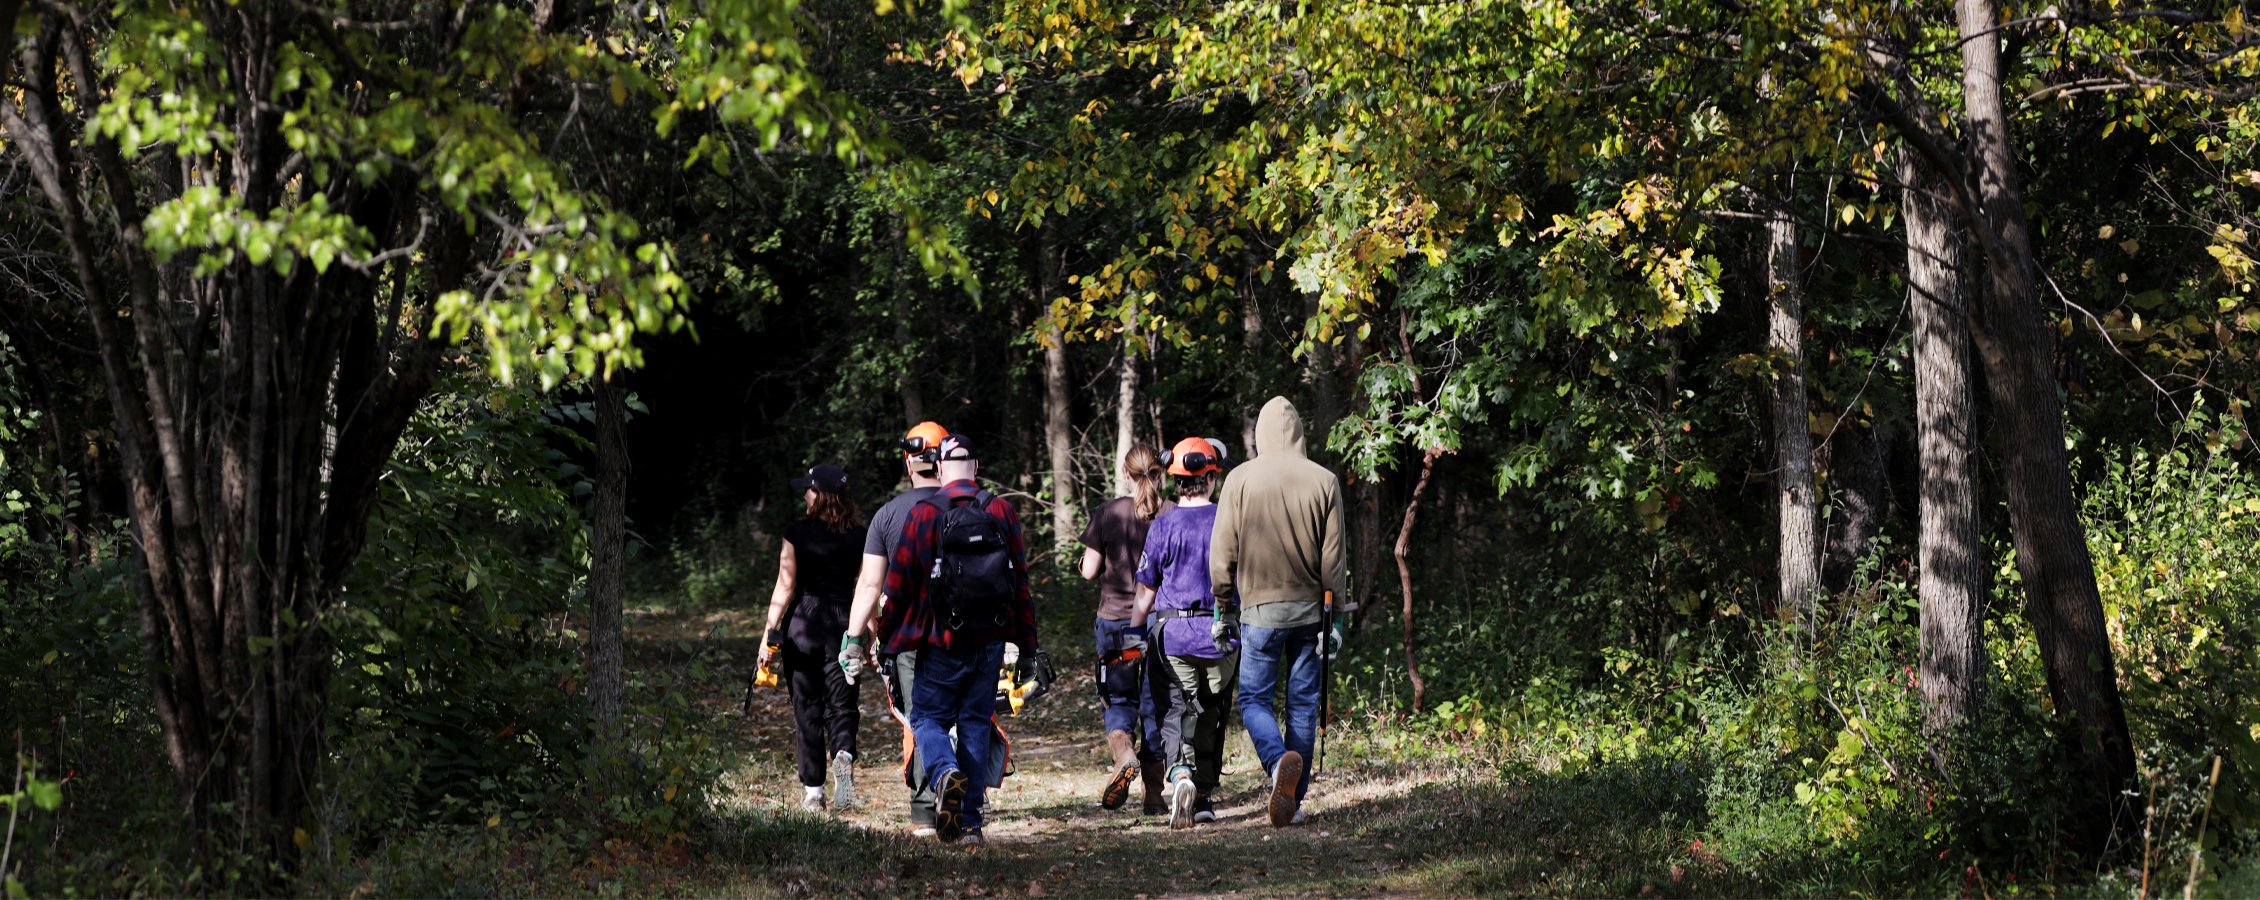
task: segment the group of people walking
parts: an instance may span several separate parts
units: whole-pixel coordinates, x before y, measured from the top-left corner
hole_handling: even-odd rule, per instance
[[[1273,826],[1302,823],[1323,689],[1322,660],[1338,641],[1331,598],[1345,594],[1340,483],[1330,471],[1306,458],[1302,423],[1289,400],[1273,397],[1259,416],[1253,459],[1234,467],[1222,440],[1189,436],[1162,453],[1139,444],[1120,461],[1133,493],[1100,506],[1081,535],[1081,574],[1099,587],[1096,679],[1112,769],[1098,800],[1107,809],[1123,807],[1137,786],[1146,814],[1169,814],[1174,829],[1212,821],[1232,702],[1271,781],[1266,803]],[[1030,599],[1025,538],[1014,505],[979,487],[977,455],[969,439],[926,421],[901,439],[909,488],[862,523],[840,468],[820,464],[792,483],[808,505],[808,517],[787,528],[758,665],[784,669],[794,710],[803,807],[813,811],[854,807],[859,677],[876,672],[905,735],[903,767],[914,833],[950,842],[981,842],[986,794],[1010,771],[1009,744],[995,720],[1000,673],[1019,685],[1049,677]],[[1164,498],[1165,480],[1174,480],[1175,502]]]

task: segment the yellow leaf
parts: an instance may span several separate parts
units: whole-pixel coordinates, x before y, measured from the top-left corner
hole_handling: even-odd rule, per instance
[[[622,78],[618,75],[614,75],[610,80],[610,94],[612,101],[615,105],[625,104],[626,99],[626,87]]]
[[[675,784],[670,784],[664,793],[663,801],[670,802],[675,799],[679,791],[679,785]]]
[[[295,828],[292,835],[292,839],[295,846],[302,850],[308,848],[311,842],[311,838],[308,832],[303,828]]]

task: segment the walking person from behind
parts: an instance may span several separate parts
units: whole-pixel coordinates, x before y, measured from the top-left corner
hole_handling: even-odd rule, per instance
[[[796,725],[798,773],[804,787],[803,810],[822,811],[827,807],[824,791],[828,775],[833,788],[829,807],[840,811],[856,806],[853,765],[860,715],[857,687],[835,663],[847,627],[866,530],[853,500],[847,496],[848,478],[840,468],[821,463],[790,483],[802,491],[809,515],[787,526],[780,555],[779,574],[769,607],[759,665],[767,667],[780,654]]]
[[[1126,802],[1132,780],[1142,780],[1144,790],[1143,813],[1162,813],[1163,721],[1170,717],[1175,691],[1165,666],[1145,664],[1126,651],[1144,644],[1142,629],[1129,636],[1137,586],[1133,576],[1154,519],[1174,506],[1162,497],[1163,465],[1151,447],[1134,444],[1122,460],[1122,471],[1132,485],[1132,496],[1111,499],[1096,510],[1078,540],[1084,545],[1080,571],[1084,578],[1098,581],[1101,601],[1093,627],[1099,662],[1097,677],[1106,740],[1113,760],[1113,774],[1101,793],[1101,806],[1115,810]]]
[[[885,575],[886,604],[877,629],[885,636],[885,656],[917,651],[910,716],[919,762],[939,799],[934,825],[938,839],[953,843],[963,838],[981,843],[986,790],[992,779],[992,754],[1006,750],[995,742],[996,687],[1007,641],[1017,645],[1023,665],[1031,665],[1038,649],[1035,616],[1029,593],[1024,535],[1014,506],[978,487],[976,451],[962,435],[951,435],[940,443],[941,490],[912,508]]]
[[[1195,437],[1181,440],[1166,457],[1169,473],[1176,476],[1178,504],[1154,520],[1135,576],[1139,586],[1129,631],[1148,634],[1175,686],[1176,702],[1162,730],[1161,754],[1169,766],[1166,778],[1172,829],[1215,821],[1211,796],[1219,783],[1225,751],[1226,718],[1238,678],[1238,643],[1233,622],[1217,610],[1209,581],[1209,549],[1217,511],[1210,499],[1222,477],[1225,452],[1221,442]]]
[[[1209,561],[1211,588],[1221,610],[1238,609],[1241,644],[1238,696],[1243,724],[1272,783],[1268,814],[1275,827],[1303,821],[1302,801],[1308,791],[1308,767],[1316,733],[1326,633],[1325,593],[1347,596],[1340,482],[1332,472],[1306,457],[1303,425],[1292,403],[1283,397],[1273,397],[1259,414],[1253,459],[1237,467],[1219,493]],[[1285,722],[1282,729],[1273,694],[1283,686]]]
[[[874,662],[869,655],[871,624],[877,617],[887,565],[901,539],[904,523],[913,507],[937,492],[942,484],[937,470],[941,441],[950,435],[946,428],[929,420],[916,425],[898,441],[910,488],[882,505],[872,517],[862,551],[861,569],[855,589],[854,605],[840,651],[841,668],[854,681]],[[886,682],[895,688],[887,700],[902,722],[904,754],[903,771],[911,794],[909,802],[913,837],[934,836],[935,796],[916,758],[914,739],[908,724],[917,655],[915,651],[896,656]]]

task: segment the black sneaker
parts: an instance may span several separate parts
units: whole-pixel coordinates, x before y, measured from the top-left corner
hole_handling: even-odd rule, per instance
[[[1193,803],[1193,822],[1198,823],[1214,823],[1216,818],[1211,799],[1207,792],[1197,793]]]
[[[940,797],[934,825],[937,838],[944,843],[954,843],[966,833],[964,804],[969,782],[960,770],[952,768],[942,775]]]

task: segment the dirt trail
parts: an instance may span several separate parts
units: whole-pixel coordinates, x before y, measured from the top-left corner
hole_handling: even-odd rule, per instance
[[[1123,809],[1105,811],[1094,802],[1110,771],[1090,676],[1091,650],[1061,640],[1049,646],[1062,681],[1054,692],[1001,723],[1012,742],[1015,774],[989,793],[985,849],[972,850],[908,838],[907,790],[901,779],[901,729],[887,711],[877,679],[864,678],[858,773],[861,808],[834,816],[871,836],[881,859],[840,872],[840,862],[812,860],[808,880],[786,883],[786,892],[920,893],[936,896],[1117,896],[1145,898],[1225,894],[1377,896],[1405,893],[1413,887],[1405,869],[1423,860],[1361,827],[1361,809],[1411,792],[1422,780],[1401,773],[1391,777],[1346,777],[1341,762],[1314,784],[1305,805],[1312,815],[1306,825],[1274,830],[1264,812],[1268,786],[1235,714],[1224,776],[1215,798],[1218,822],[1173,832],[1166,816],[1142,816],[1137,791]],[[724,738],[748,753],[748,763],[724,777],[725,803],[795,816],[801,791],[793,764],[793,722],[783,687],[756,689],[751,714],[741,714],[742,680],[735,691],[709,690],[700,697],[728,722]],[[631,633],[645,648],[694,649],[733,672],[751,660],[758,628],[749,612],[696,616],[632,615]]]

